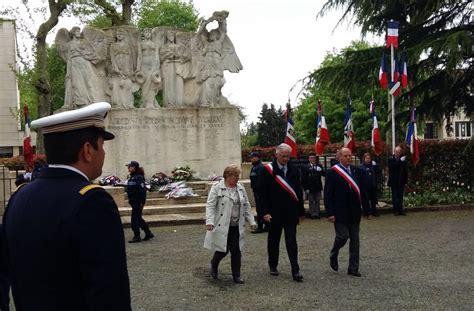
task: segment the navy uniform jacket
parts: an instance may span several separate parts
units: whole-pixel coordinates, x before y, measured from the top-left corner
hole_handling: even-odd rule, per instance
[[[4,230],[7,243],[7,254],[12,280],[12,292],[17,310],[131,310],[129,282],[127,268],[123,229],[117,206],[110,195],[103,189],[94,185],[87,187],[89,183],[84,176],[70,170],[59,168],[46,168],[37,180],[20,188],[10,199],[4,218]]]
[[[146,202],[146,191],[145,180],[143,176],[144,175],[134,173],[130,177],[127,182],[127,185],[126,190],[129,201],[139,202],[143,204]]]
[[[251,187],[253,191],[258,193],[260,190],[261,185],[260,184],[260,177],[264,168],[262,163],[260,160],[254,164],[252,164],[252,167],[249,176],[251,183]]]
[[[361,206],[366,199],[366,191],[364,184],[365,172],[358,168],[351,166],[351,173],[353,178],[359,187],[361,194],[361,200],[355,191],[349,187],[348,182],[335,171],[331,168],[326,171],[326,175],[324,191],[324,201],[327,217],[335,216],[337,222],[348,224],[359,223],[361,218]]]
[[[271,223],[280,224],[298,223],[300,217],[305,215],[299,170],[289,163],[287,173],[286,180],[291,186],[296,193],[298,198],[298,203],[293,199],[288,192],[283,189],[277,182],[274,177],[269,173],[265,167],[262,170],[261,180],[262,190],[262,195],[264,214],[270,214],[272,217]],[[273,169],[273,174],[279,175],[283,177],[283,173],[279,168],[276,160],[272,161]]]

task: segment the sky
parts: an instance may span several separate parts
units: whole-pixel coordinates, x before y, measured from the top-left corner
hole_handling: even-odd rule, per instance
[[[299,105],[297,95],[301,88],[301,84],[296,83],[318,67],[328,51],[339,50],[348,45],[351,41],[361,39],[360,28],[356,27],[348,20],[335,28],[342,14],[342,10],[334,11],[323,17],[315,18],[325,1],[320,0],[193,0],[194,6],[203,17],[208,18],[215,11],[226,10],[230,12],[227,20],[228,34],[234,45],[237,54],[243,66],[243,70],[236,74],[225,72],[226,82],[221,93],[231,102],[244,108],[248,123],[257,121],[263,103],[273,104],[277,107],[284,107],[289,99],[292,107]],[[61,18],[59,23],[48,37],[47,41],[53,43],[56,30],[64,27],[70,28],[78,23],[74,18]],[[21,0],[3,0],[0,6],[12,4],[20,6]],[[382,44],[382,39],[371,37],[367,39],[372,43]],[[35,0],[30,2],[42,3],[46,0]],[[41,25],[39,21],[33,27]],[[289,91],[295,86],[292,92]]]

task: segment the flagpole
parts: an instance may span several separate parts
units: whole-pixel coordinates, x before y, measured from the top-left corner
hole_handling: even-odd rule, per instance
[[[395,98],[393,94],[391,96],[391,114],[392,134],[392,153],[395,148],[396,141],[395,136]],[[389,46],[391,46],[391,81],[394,81],[394,48],[393,43]]]

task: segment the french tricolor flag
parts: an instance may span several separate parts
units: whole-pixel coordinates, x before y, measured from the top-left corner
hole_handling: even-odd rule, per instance
[[[325,116],[323,115],[321,102],[322,101],[318,100],[318,108],[317,129],[317,133],[315,145],[315,150],[316,154],[321,155],[324,153],[325,146],[330,143],[330,137],[329,133],[325,119]]]
[[[355,133],[353,127],[352,118],[352,114],[351,99],[349,99],[345,109],[344,131],[344,147],[350,148],[351,152],[354,152],[355,148]]]
[[[284,141],[284,143],[288,144],[292,149],[290,156],[292,158],[297,158],[297,146],[296,141],[294,137],[295,130],[294,129],[294,125],[293,121],[291,117],[291,112],[290,105],[288,105],[285,113],[287,121],[287,128],[286,135]]]
[[[412,156],[413,164],[416,166],[419,161],[419,141],[417,137],[416,115],[416,107],[411,110],[410,116],[410,120],[408,124],[408,128],[407,132],[406,141],[407,145],[410,147],[410,151]]]
[[[387,34],[386,41],[386,47],[388,48],[392,45],[396,48],[398,48],[398,36],[399,22],[397,21],[389,21],[388,24]]]
[[[385,64],[385,53],[383,50],[381,61],[379,72],[379,81],[380,85],[383,89],[387,89],[388,85],[387,74],[387,70]]]
[[[34,154],[33,149],[31,143],[30,122],[30,120],[28,106],[25,104],[23,108],[25,121],[24,139],[23,142],[23,153],[25,161],[25,162],[29,167],[33,167],[33,162]]]
[[[401,85],[403,88],[407,88],[408,84],[407,64],[407,58],[406,53],[404,53],[400,61],[400,71],[401,81]]]
[[[373,126],[371,138],[371,145],[375,154],[378,156],[383,152],[383,142],[381,138],[381,134],[378,125],[377,117],[375,109],[375,103],[373,97],[370,103],[370,111],[372,118]]]

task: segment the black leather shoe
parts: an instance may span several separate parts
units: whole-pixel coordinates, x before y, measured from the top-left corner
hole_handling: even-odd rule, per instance
[[[338,263],[336,258],[336,260],[332,260],[331,258],[330,262],[330,266],[333,271],[337,272],[338,270]]]
[[[246,282],[239,276],[237,277],[233,277],[233,279],[234,283],[239,284],[243,284]]]
[[[348,270],[348,275],[351,275],[357,277],[361,277],[361,275],[358,271],[354,271]]]
[[[154,234],[150,232],[151,233],[147,233],[143,239],[143,241],[147,241],[153,238],[154,238]]]
[[[132,238],[133,239],[128,242],[130,243],[137,243],[142,241],[142,240],[139,236],[135,236]]]
[[[252,234],[256,234],[263,233],[265,232],[263,228],[258,228],[253,231],[251,231]]]
[[[309,217],[312,219],[320,219],[320,216],[316,215],[313,215]]]
[[[211,276],[215,281],[218,277],[218,267],[214,267],[211,263],[211,267],[210,274]]]
[[[270,268],[270,275],[274,276],[278,276],[279,274],[279,270],[278,272],[277,268]]]
[[[299,272],[295,274],[293,274],[293,280],[297,282],[301,282],[303,281],[303,277]]]
[[[402,216],[406,216],[408,215],[404,212],[399,213],[398,215]]]

